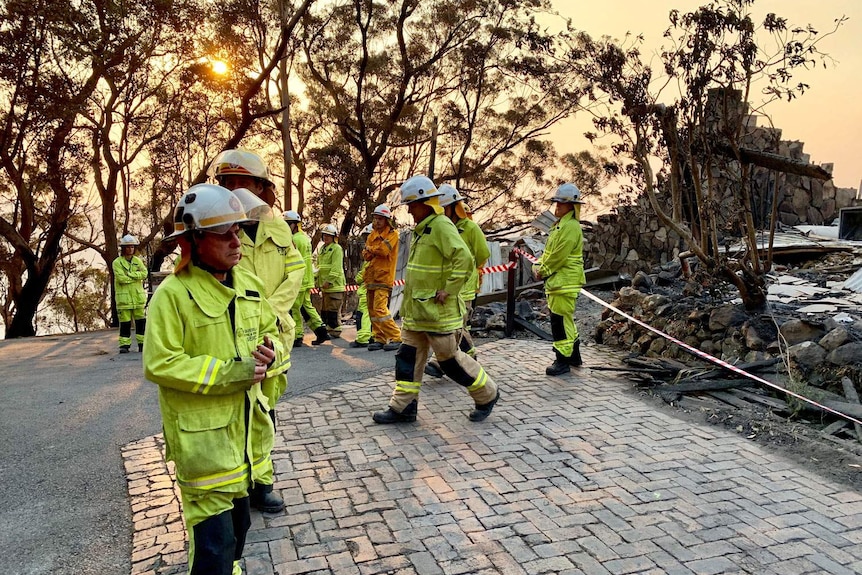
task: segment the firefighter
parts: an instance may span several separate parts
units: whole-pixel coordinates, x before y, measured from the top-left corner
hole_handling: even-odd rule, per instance
[[[231,149],[220,153],[211,166],[210,171],[219,184],[228,189],[236,192],[241,202],[245,203],[245,195],[250,192],[266,204],[260,217],[243,224],[241,228],[242,258],[239,265],[256,275],[262,280],[264,286],[263,295],[275,310],[278,320],[279,334],[284,350],[283,358],[284,364],[278,367],[279,371],[286,371],[290,366],[290,353],[295,335],[295,323],[292,316],[292,309],[300,291],[306,268],[304,259],[294,245],[290,228],[282,218],[274,217],[271,209],[275,201],[274,185],[268,169],[258,154],[245,150]],[[280,512],[284,506],[283,500],[273,492],[273,484],[256,484],[249,495],[252,507],[268,513]],[[275,417],[275,405],[286,389],[287,377],[265,382],[263,389],[269,399],[272,410],[270,414]]]
[[[398,253],[399,237],[390,208],[384,203],[375,208],[372,217],[372,232],[366,242],[362,257],[368,264],[364,276],[368,305],[374,338],[374,342],[368,345],[369,351],[383,350],[388,351],[398,350],[401,342],[401,333],[388,308],[392,287],[394,282]]]
[[[356,339],[350,343],[349,347],[354,348],[367,348],[373,341],[371,320],[369,315],[367,289],[364,280],[365,272],[370,262],[364,260],[355,276],[355,281],[358,286],[357,291],[358,304],[354,314],[356,326]],[[360,235],[362,239],[366,241],[373,229],[372,224],[368,224],[362,231]]]
[[[475,358],[476,352],[469,329],[469,324],[473,309],[473,304],[479,289],[481,276],[479,271],[486,263],[491,254],[484,234],[479,226],[473,220],[468,218],[463,197],[457,189],[450,185],[444,184],[439,187],[441,194],[439,202],[444,209],[444,213],[455,225],[459,233],[471,252],[474,262],[474,268],[460,295],[465,304],[466,309],[463,326],[459,335],[459,346],[462,351]],[[425,373],[434,377],[442,377],[443,373],[437,361],[431,360],[425,368]]]
[[[337,230],[334,224],[327,224],[322,228],[321,233],[324,243],[318,254],[318,270],[316,278],[316,285],[322,292],[322,310],[321,315],[330,338],[339,338],[342,330],[340,319],[340,313],[343,302],[345,290],[345,276],[343,266],[343,250],[337,241]]]
[[[414,176],[403,183],[400,189],[401,198],[416,225],[413,231],[409,258],[406,269],[404,296],[402,307],[402,343],[396,355],[396,382],[387,410],[375,413],[372,419],[377,423],[384,424],[416,421],[418,401],[425,364],[432,349],[442,369],[452,380],[466,388],[476,405],[467,417],[472,421],[482,421],[489,416],[500,396],[496,385],[479,363],[458,348],[457,334],[462,327],[465,307],[459,295],[475,266],[469,250],[452,221],[445,217],[439,203],[440,193],[427,176]]]
[[[285,375],[272,368],[281,364],[282,348],[274,309],[263,296],[264,282],[237,264],[242,256],[240,225],[248,219],[236,194],[215,184],[198,184],[186,191],[175,209],[173,235],[180,245],[181,255],[173,273],[158,287],[150,303],[150,322],[143,359],[145,378],[159,386],[159,397],[167,459],[174,462],[189,542],[189,572],[193,575],[241,575],[240,561],[251,520],[248,493],[253,482],[271,482],[272,467],[270,454],[274,441],[274,425],[269,413],[271,405],[261,386]]]
[[[546,370],[546,375],[557,376],[570,372],[570,368],[582,366],[578,331],[574,319],[577,298],[585,281],[583,254],[583,236],[579,221],[580,207],[583,203],[580,191],[575,184],[565,183],[560,186],[550,201],[554,203],[554,214],[558,219],[552,228],[542,256],[532,269],[536,278],[545,281],[545,290],[549,309],[551,313],[551,327],[556,360]]]
[[[314,286],[314,270],[313,266],[311,240],[303,230],[301,216],[295,210],[284,211],[284,219],[288,224],[292,232],[294,244],[301,254],[305,262],[305,272],[299,294],[292,309],[292,316],[296,325],[293,347],[303,347],[303,320],[307,325],[315,334],[316,338],[311,344],[318,345],[330,339],[322,320],[311,300],[311,290]]]
[[[131,342],[131,324],[133,319],[135,324],[135,336],[139,353],[143,351],[146,322],[145,309],[147,298],[142,281],[148,277],[148,272],[144,262],[134,254],[139,243],[135,236],[128,234],[122,237],[119,242],[121,253],[112,263],[114,279],[115,300],[119,324],[119,353],[124,354],[130,352]]]

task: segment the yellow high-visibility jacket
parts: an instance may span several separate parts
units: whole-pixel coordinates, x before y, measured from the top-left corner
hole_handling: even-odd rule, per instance
[[[302,230],[298,230],[293,236],[293,241],[295,246],[302,256],[305,263],[305,271],[301,286],[301,290],[309,290],[314,287],[314,273],[312,257],[312,251],[311,240]]]
[[[242,252],[243,256],[238,265],[260,278],[263,284],[263,295],[269,302],[277,314],[280,338],[284,346],[285,352],[282,365],[273,365],[277,372],[283,371],[290,368],[290,352],[295,334],[295,322],[292,316],[291,310],[299,292],[305,272],[305,262],[301,254],[294,245],[291,232],[287,223],[280,218],[259,222],[254,240],[244,232],[241,235]],[[271,390],[265,387],[265,391],[272,401],[272,406],[285,389]]]
[[[212,490],[239,493],[267,467],[274,439],[274,427],[269,415],[271,406],[259,383],[253,383],[255,361],[251,354],[268,334],[276,352],[275,364],[281,361],[283,349],[278,337],[275,312],[262,294],[264,284],[256,277],[238,266],[230,271],[230,288],[219,282],[209,273],[191,264],[187,268],[165,279],[156,291],[150,303],[143,358],[145,378],[158,385],[167,459],[175,462],[178,483],[185,491],[202,492]]]
[[[364,276],[367,289],[388,289],[392,287],[395,278],[399,241],[399,235],[397,230],[387,226],[383,233],[373,230],[366,241],[362,256],[368,263]]]
[[[131,260],[126,260],[122,255],[112,262],[112,267],[114,278],[115,296],[116,306],[118,310],[143,308],[146,304],[146,293],[143,287],[142,281],[147,278],[148,274],[146,266],[138,256],[132,256]]]
[[[550,234],[543,253],[538,263],[534,264],[533,269],[538,270],[545,281],[545,288],[546,294],[557,295],[578,293],[585,283],[585,277],[583,257],[583,237],[582,230],[573,210],[564,215],[551,229]]]
[[[467,281],[461,293],[461,297],[466,301],[470,301],[474,300],[479,289],[480,281],[480,275],[478,269],[484,266],[490,256],[490,251],[484,234],[479,226],[474,221],[467,218],[462,218],[455,224],[462,238],[469,248],[474,260],[474,268]]]
[[[318,256],[318,272],[316,278],[316,286],[320,288],[322,292],[327,293],[344,292],[346,280],[343,265],[343,249],[337,242],[333,242],[325,245],[320,249]],[[330,287],[324,289],[323,284],[330,281]]]
[[[401,311],[404,329],[429,332],[446,333],[461,329],[462,317],[466,310],[465,304],[459,295],[468,277],[475,266],[468,247],[461,238],[455,225],[445,216],[432,214],[420,222],[413,231],[410,253],[406,270],[404,296]],[[437,303],[435,297],[438,290],[445,290],[449,295],[444,304]]]

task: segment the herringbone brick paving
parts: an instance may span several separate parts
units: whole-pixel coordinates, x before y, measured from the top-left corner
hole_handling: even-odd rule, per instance
[[[423,386],[417,423],[382,427],[371,422],[371,412],[385,408],[393,384],[391,374],[349,383],[278,404],[279,432],[275,448],[276,486],[287,502],[284,514],[254,515],[245,555],[247,575],[368,575],[547,574],[844,574],[862,573],[862,494],[827,480],[728,431],[681,420],[630,395],[628,381],[586,368],[558,379],[543,375],[551,354],[549,346],[531,341],[505,340],[482,346],[480,360],[500,386],[503,396],[489,420],[476,424],[465,418],[472,404],[464,389],[447,380],[429,380]],[[173,487],[160,453],[159,436],[127,446],[125,453],[135,527],[132,573],[168,575],[185,571],[184,533]],[[588,346],[582,351],[587,365],[617,364],[612,354]]]

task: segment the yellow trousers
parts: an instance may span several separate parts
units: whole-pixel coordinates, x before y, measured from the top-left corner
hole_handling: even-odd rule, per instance
[[[395,322],[388,308],[390,294],[390,290],[386,289],[368,289],[367,294],[368,308],[374,340],[380,343],[401,342],[401,330]]]

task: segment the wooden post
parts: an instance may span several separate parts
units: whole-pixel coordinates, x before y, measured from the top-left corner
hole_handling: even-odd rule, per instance
[[[517,265],[513,265],[508,269],[507,276],[507,303],[506,324],[504,333],[507,338],[512,337],[514,331],[515,317],[515,281]],[[509,262],[517,263],[520,257],[513,249],[509,255]]]

